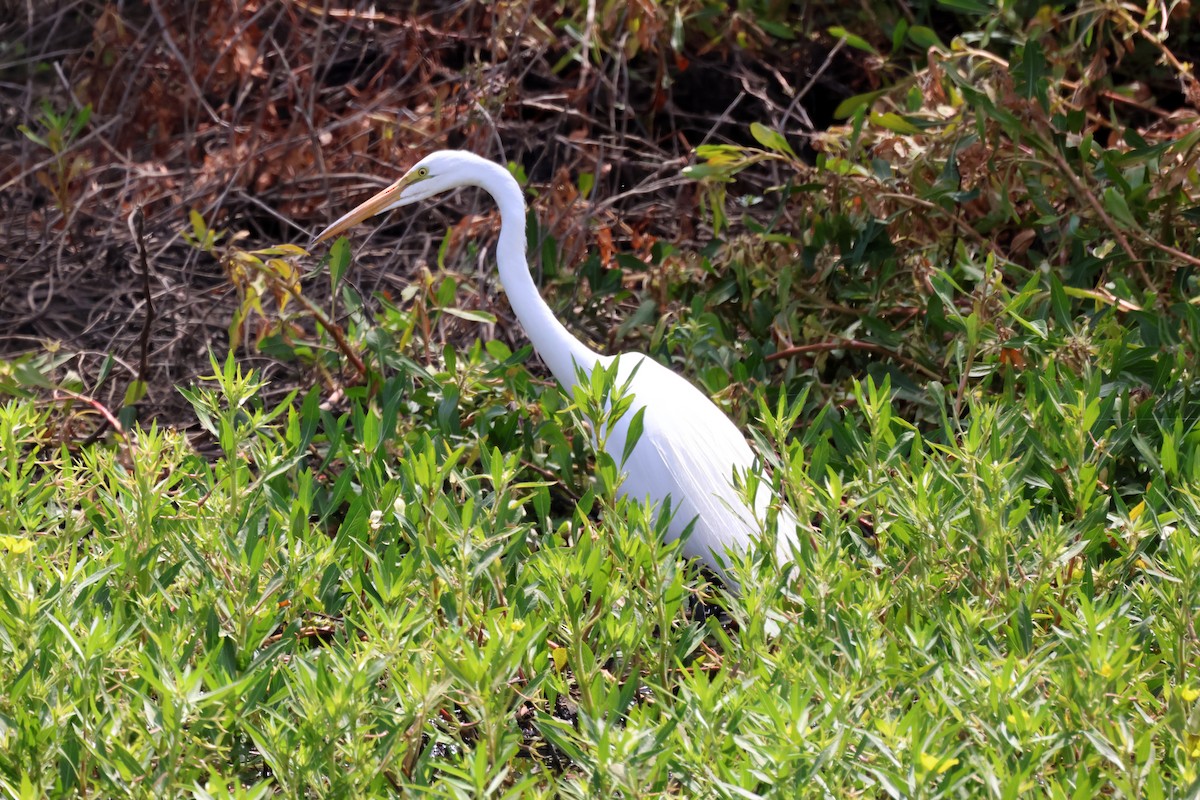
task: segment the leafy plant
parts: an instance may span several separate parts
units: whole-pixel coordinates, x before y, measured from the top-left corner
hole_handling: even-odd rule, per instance
[[[34,173],[37,180],[50,194],[55,206],[66,220],[71,219],[75,206],[78,180],[92,167],[91,162],[87,156],[74,150],[77,141],[90,121],[92,109],[90,104],[79,108],[71,108],[59,114],[48,100],[41,103],[41,115],[32,126],[19,124],[18,129],[31,141],[46,150],[50,154],[44,169],[39,169]]]
[[[618,496],[621,455],[603,445],[627,401],[612,369],[584,375],[569,396],[548,379],[530,349],[474,328],[505,320],[462,299],[480,255],[448,245],[396,296],[360,296],[344,241],[330,252],[330,304],[301,281],[294,248],[254,248],[194,215],[185,237],[226,268],[239,293],[235,340],[256,342],[256,359],[301,359],[335,386],[280,394],[234,352],[211,359],[211,374],[181,391],[202,434],[131,424],[109,443],[75,433],[73,406],[39,400],[65,362],[56,354],[23,357],[0,371],[15,395],[0,409],[0,793],[13,796],[371,797],[416,794],[450,797],[1016,797],[1177,797],[1200,791],[1200,594],[1200,397],[1196,367],[1195,127],[1184,114],[1142,121],[1117,78],[1138,58],[1149,80],[1189,78],[1164,51],[1193,33],[1156,27],[1179,9],[1153,6],[1142,20],[1109,3],[1084,4],[1070,14],[1009,2],[912,3],[903,23],[887,9],[828,9],[844,46],[878,59],[880,84],[843,103],[845,125],[820,137],[810,159],[791,136],[756,123],[747,142],[706,147],[688,174],[701,183],[720,238],[704,246],[659,242],[622,252],[611,236],[573,263],[566,242],[534,227],[548,300],[574,328],[613,352],[638,347],[695,380],[747,428],[779,494],[798,516],[802,544],[794,574],[778,571],[767,547],[732,565],[743,590],[733,597],[662,541],[662,515]],[[589,34],[584,3],[562,11],[581,37],[556,51],[563,59],[640,58],[673,41],[670,25],[728,48],[806,25],[775,3],[598,4]],[[598,174],[569,182],[589,197]],[[972,26],[951,37],[947,17]]]

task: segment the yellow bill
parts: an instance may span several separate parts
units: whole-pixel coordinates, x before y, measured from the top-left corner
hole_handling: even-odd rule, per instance
[[[365,220],[400,204],[400,196],[405,187],[413,181],[413,173],[404,176],[388,187],[370,198],[341,217],[318,234],[312,242],[314,245],[332,238]]]

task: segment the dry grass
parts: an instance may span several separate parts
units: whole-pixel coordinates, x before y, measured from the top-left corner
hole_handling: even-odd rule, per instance
[[[409,12],[389,16],[364,1],[323,14],[315,4],[152,2],[138,8],[91,2],[22,5],[13,21],[0,27],[0,80],[17,100],[0,117],[0,335],[6,356],[51,345],[76,356],[65,366],[92,377],[110,355],[117,365],[106,384],[83,387],[103,402],[117,406],[130,381],[141,378],[150,386],[141,414],[173,420],[185,410],[173,388],[207,371],[207,351],[226,349],[235,292],[215,259],[190,246],[182,236],[191,209],[250,248],[285,241],[300,243],[337,213],[432,148],[461,147],[517,163],[540,190],[536,205],[566,264],[575,263],[598,234],[602,247],[643,248],[655,240],[691,241],[699,237],[696,189],[679,177],[694,145],[735,141],[749,120],[766,121],[800,136],[812,130],[792,77],[751,54],[713,48],[698,58],[669,65],[643,44],[640,55],[628,19],[594,21],[584,32],[606,40],[599,61],[572,61],[560,10],[552,3],[498,5],[415,3]],[[355,278],[364,294],[399,289],[418,265],[432,262],[445,227],[459,223],[457,212],[427,219],[417,235],[407,217],[372,238],[362,262],[387,267]],[[67,149],[54,155],[17,131],[22,124],[35,128],[43,101],[59,112],[91,106],[91,119]],[[250,363],[265,369],[280,389],[310,379],[247,352]],[[143,212],[149,280],[141,280],[132,220],[135,210]],[[816,92],[835,99],[860,87],[841,87],[824,64]],[[812,45],[796,45],[782,55],[796,65],[824,63]],[[577,179],[583,172],[597,176],[591,197],[580,196]],[[490,220],[470,217],[463,223],[486,235]],[[67,178],[46,177],[65,162]]]

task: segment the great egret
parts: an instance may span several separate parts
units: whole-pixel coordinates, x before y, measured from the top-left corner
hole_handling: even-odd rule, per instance
[[[670,497],[671,518],[667,538],[673,541],[694,521],[694,528],[683,549],[685,556],[698,558],[737,589],[725,566],[726,552],[743,554],[765,529],[768,508],[775,499],[764,481],[758,486],[752,509],[733,485],[733,474],[745,475],[756,469],[753,452],[735,425],[708,397],[679,375],[643,354],[630,353],[619,356],[617,379],[633,397],[632,407],[607,435],[607,446],[616,459],[623,453],[629,425],[637,409],[644,406],[643,432],[625,463],[621,493],[663,508]],[[555,317],[533,282],[526,258],[526,208],[519,184],[505,168],[470,152],[446,150],[428,154],[397,181],[338,219],[315,238],[313,244],[329,239],[369,217],[461,186],[476,186],[488,192],[499,206],[501,224],[496,253],[500,280],[514,312],[539,355],[568,393],[577,381],[577,367],[589,373],[599,364],[610,367],[615,357],[598,354],[572,335]],[[776,552],[780,565],[791,564],[797,543],[795,515],[785,505],[777,511]]]

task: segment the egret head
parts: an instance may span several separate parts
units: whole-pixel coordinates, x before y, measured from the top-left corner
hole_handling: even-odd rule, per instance
[[[327,240],[372,216],[426,199],[442,192],[476,182],[481,165],[491,165],[486,160],[470,152],[446,150],[431,153],[416,164],[394,183],[347,213],[326,228],[313,241],[313,245]]]

